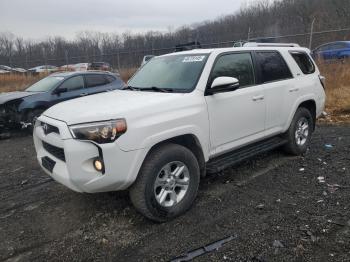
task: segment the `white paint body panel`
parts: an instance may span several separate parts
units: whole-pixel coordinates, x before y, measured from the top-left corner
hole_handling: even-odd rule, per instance
[[[210,54],[196,87],[191,93],[165,93],[130,91],[121,90],[89,96],[61,103],[45,111],[39,120],[59,128],[60,134],[53,134],[45,135],[41,126],[37,125],[34,131],[34,140],[39,164],[42,157],[48,156],[56,162],[52,173],[46,171],[51,177],[75,191],[88,193],[122,190],[128,188],[136,179],[142,164],[150,149],[155,145],[165,140],[175,137],[189,134],[195,136],[201,147],[206,162],[213,157],[256,141],[285,132],[288,128],[299,105],[304,101],[311,100],[316,101],[316,109],[317,117],[323,111],[325,100],[325,94],[318,78],[319,74],[318,69],[313,75],[304,75],[288,52],[294,50],[310,51],[302,48],[252,47],[237,48],[196,50],[181,52],[185,54]],[[280,52],[288,64],[293,75],[293,79],[239,89],[232,92],[220,93],[205,97],[205,91],[210,73],[216,58],[222,53],[254,50],[276,50]],[[102,151],[106,170],[104,176],[93,168],[92,162],[99,154],[97,146],[91,142],[81,141],[73,139],[68,127],[70,125],[108,120],[125,118],[129,130],[113,143],[99,145]],[[59,160],[45,150],[42,145],[42,141],[64,149],[66,162]]]

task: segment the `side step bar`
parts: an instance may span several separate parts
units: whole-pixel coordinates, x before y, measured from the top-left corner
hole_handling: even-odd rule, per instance
[[[206,168],[207,174],[213,174],[221,171],[227,168],[247,159],[251,157],[271,150],[281,146],[287,143],[287,140],[283,139],[279,137],[273,137],[241,148],[224,154],[208,161]]]

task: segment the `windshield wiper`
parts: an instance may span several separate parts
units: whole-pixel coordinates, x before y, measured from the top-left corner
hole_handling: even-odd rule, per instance
[[[141,89],[136,87],[131,86],[127,86],[123,88],[121,89],[123,90],[127,90],[138,91]]]
[[[164,92],[164,93],[167,92],[174,92],[174,89],[170,88],[162,88],[154,86],[150,87],[139,87],[127,86],[122,89],[122,90],[126,90],[139,91],[147,91]]]
[[[141,88],[140,89],[141,91],[146,90],[144,91],[148,91],[152,90],[150,91],[163,92],[172,92],[175,90],[171,88],[162,88],[154,86],[151,87]]]

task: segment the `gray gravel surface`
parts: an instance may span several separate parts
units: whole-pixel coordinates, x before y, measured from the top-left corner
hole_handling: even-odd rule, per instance
[[[286,155],[279,150],[254,158],[219,174],[202,179],[198,197],[192,209],[183,216],[164,224],[155,224],[142,217],[132,208],[127,192],[108,193],[90,195],[76,193],[55,182],[41,170],[36,162],[34,149],[31,137],[19,134],[8,140],[0,140],[0,260],[17,261],[166,261],[192,250],[232,235],[238,236],[216,251],[199,257],[195,261],[350,261],[350,125],[320,126],[314,135],[311,147],[304,157],[293,157]]]

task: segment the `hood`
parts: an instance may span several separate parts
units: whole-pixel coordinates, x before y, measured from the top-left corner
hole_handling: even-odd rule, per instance
[[[183,93],[165,93],[141,91],[129,91],[118,90],[109,92],[88,96],[68,101],[56,105],[43,112],[45,116],[66,122],[68,125],[91,122],[139,116],[146,114],[156,114],[157,112],[174,103],[180,105],[176,101],[184,95]]]
[[[22,98],[32,95],[36,93],[23,91],[21,92],[16,92],[0,93],[0,104],[3,104],[9,101],[17,99]]]

